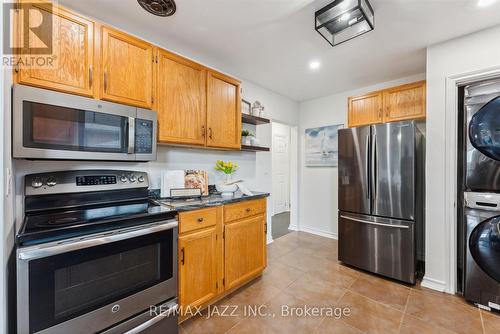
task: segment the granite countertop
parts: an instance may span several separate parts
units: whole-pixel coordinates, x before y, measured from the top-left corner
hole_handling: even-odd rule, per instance
[[[233,203],[251,200],[268,197],[271,194],[260,192],[251,192],[254,194],[250,196],[245,195],[238,191],[231,197],[223,197],[220,195],[211,195],[204,197],[195,199],[191,199],[185,200],[186,199],[176,200],[168,198],[163,198],[152,196],[152,201],[158,204],[166,206],[179,212],[199,209]]]

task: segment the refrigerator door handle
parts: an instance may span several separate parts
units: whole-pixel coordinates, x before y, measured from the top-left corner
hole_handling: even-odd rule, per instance
[[[408,229],[411,227],[404,225],[397,225],[380,223],[363,220],[342,215],[341,214],[341,218],[353,221],[358,222],[365,224],[381,226],[395,228]]]
[[[366,154],[365,158],[366,178],[366,195],[369,200],[371,196],[370,177],[370,161],[369,157],[370,153],[370,135],[366,135]]]
[[[377,144],[377,137],[376,133],[373,134],[372,143],[373,148],[372,146],[371,173],[371,186],[373,193],[373,198],[376,199],[377,197],[377,193],[378,171],[378,165]]]

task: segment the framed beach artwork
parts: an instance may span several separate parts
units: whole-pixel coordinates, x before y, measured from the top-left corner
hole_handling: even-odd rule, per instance
[[[345,125],[333,125],[329,126],[307,129],[305,132],[305,165],[309,167],[338,167],[338,130],[343,128]]]

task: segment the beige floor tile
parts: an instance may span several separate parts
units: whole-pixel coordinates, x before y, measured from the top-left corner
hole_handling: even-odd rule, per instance
[[[351,326],[346,324],[342,321],[331,317],[325,317],[319,326],[315,331],[314,334],[363,334],[363,332]]]
[[[291,309],[303,309],[307,303],[296,296],[289,293],[281,293],[267,303],[268,308],[267,313],[270,315],[266,317],[259,317],[258,320],[273,331],[279,333],[295,333],[299,334],[308,333],[313,333],[315,329],[319,326],[323,318],[322,316],[303,316],[298,312],[292,312]],[[284,308],[288,312],[283,312]]]
[[[352,292],[348,291],[342,298],[338,304],[341,307],[346,307],[350,309],[351,315],[343,318],[342,320],[348,324],[364,332],[378,334],[394,334],[398,333],[399,328],[403,313],[397,310]]]
[[[211,315],[209,318],[207,315],[206,309],[203,316],[189,319],[182,323],[183,334],[224,334],[238,323],[243,320],[242,316],[238,314],[232,314],[232,308],[225,308],[225,305],[217,305],[210,311]]]
[[[268,258],[278,258],[285,255],[285,254],[289,253],[294,250],[293,249],[292,247],[282,244],[278,244],[274,242],[267,247],[267,252]]]
[[[318,268],[322,268],[332,266],[336,264],[335,262],[327,259],[312,256],[302,250],[295,250],[287,254],[279,259],[277,260],[282,263],[303,271],[307,271]]]
[[[309,271],[310,274],[318,278],[329,282],[337,286],[345,287],[349,287],[355,282],[358,277],[358,273],[350,268],[337,263],[335,263],[328,266],[314,268]]]
[[[455,334],[456,332],[451,331],[419,319],[412,317],[405,313],[401,327],[400,334]]]
[[[483,318],[484,332],[486,334],[496,334],[500,333],[500,313],[495,313],[481,310],[482,320]]]
[[[406,313],[432,324],[440,326],[458,333],[482,333],[482,327],[478,309],[458,301],[455,296],[430,292],[425,292],[417,290],[412,290],[409,299]]]
[[[395,308],[401,311],[404,311],[410,292],[410,288],[391,281],[382,279],[382,278],[362,276],[353,283],[348,289],[374,300]]]
[[[257,279],[257,280],[246,286],[242,289],[239,289],[234,293],[228,296],[227,304],[232,305],[237,305],[241,306],[250,305],[258,305],[263,304],[277,295],[282,291],[267,282],[261,279]]]
[[[272,328],[268,326],[263,322],[256,319],[245,319],[230,329],[226,334],[279,334],[282,332],[277,332]]]
[[[304,272],[290,266],[279,263],[275,263],[266,270],[263,275],[262,278],[263,281],[281,290],[285,289],[291,284],[304,275]]]
[[[306,274],[288,287],[287,292],[306,302],[309,306],[328,306],[326,307],[334,306],[347,290],[344,287],[330,283],[330,282],[322,280],[311,274]]]

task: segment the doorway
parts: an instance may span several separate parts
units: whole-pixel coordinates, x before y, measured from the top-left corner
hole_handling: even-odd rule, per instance
[[[272,191],[273,197],[272,206],[272,238],[276,239],[285,235],[291,232],[290,228],[291,216],[291,168],[292,164],[291,147],[291,138],[292,132],[290,126],[276,122],[272,122]]]

